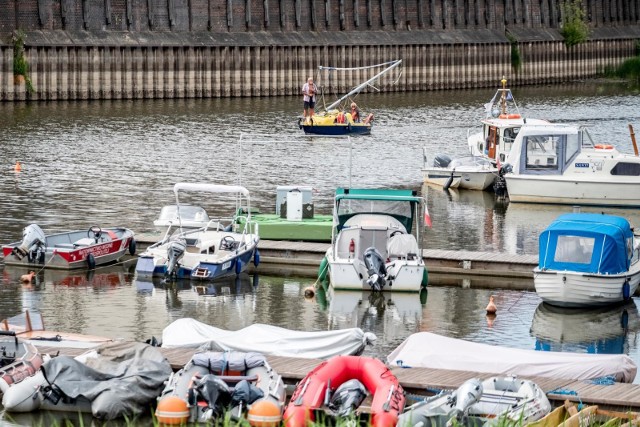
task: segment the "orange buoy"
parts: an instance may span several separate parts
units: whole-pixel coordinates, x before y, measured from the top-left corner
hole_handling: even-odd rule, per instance
[[[490,296],[490,300],[486,308],[486,312],[489,314],[494,314],[497,312],[497,308],[494,302],[494,296]]]
[[[186,424],[189,418],[190,413],[186,401],[176,396],[167,396],[158,403],[155,414],[158,421],[161,425],[177,425]]]
[[[282,413],[275,403],[265,400],[261,400],[250,406],[249,411],[248,409],[247,419],[250,425],[254,427],[274,427],[279,425],[282,420]]]
[[[304,294],[305,298],[310,299],[314,297],[315,295],[315,289],[312,285],[304,289]]]
[[[29,271],[29,273],[27,274],[22,275],[20,279],[22,283],[31,283],[36,273],[34,272],[36,271]]]
[[[597,144],[593,147],[596,149],[603,149],[603,150],[607,149],[612,149],[614,148],[613,145],[607,144]]]
[[[14,169],[16,172],[20,172],[22,168],[20,162],[21,161],[16,161],[16,165],[15,163]]]

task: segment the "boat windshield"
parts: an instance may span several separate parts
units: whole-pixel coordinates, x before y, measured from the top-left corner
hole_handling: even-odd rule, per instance
[[[182,220],[203,221],[207,221],[209,218],[206,212],[202,207],[196,206],[184,205],[180,205],[180,216]],[[160,213],[159,220],[173,220],[178,218],[176,205],[169,205],[163,207]]]

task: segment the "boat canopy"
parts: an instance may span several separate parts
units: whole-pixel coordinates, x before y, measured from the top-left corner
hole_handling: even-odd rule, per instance
[[[180,190],[187,191],[212,192],[210,193],[228,193],[241,194],[249,198],[249,191],[245,188],[241,186],[223,185],[210,184],[200,183],[176,183],[174,186],[174,193],[177,195]]]
[[[561,215],[555,220],[539,235],[539,268],[543,270],[567,270],[587,273],[608,274],[621,274],[629,270],[633,249],[633,232],[628,221],[622,217],[589,213],[573,213]]]
[[[368,189],[336,188],[335,200],[334,220],[338,225],[338,230],[341,230],[349,219],[355,215],[363,213],[389,215],[400,221],[409,234],[411,233],[413,221],[416,211],[416,207],[419,206],[423,199],[413,190],[391,189]]]

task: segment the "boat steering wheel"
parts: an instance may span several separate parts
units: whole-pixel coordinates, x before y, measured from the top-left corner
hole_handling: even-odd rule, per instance
[[[397,230],[393,231],[390,235],[390,237],[394,237],[396,235],[400,234],[404,234],[403,231],[399,230]]]
[[[225,250],[232,250],[236,241],[235,240],[232,236],[224,236],[221,242],[220,249]]]
[[[87,236],[90,238],[93,237],[96,243],[97,243],[100,238],[102,234],[102,229],[98,226],[91,226],[87,232]]]

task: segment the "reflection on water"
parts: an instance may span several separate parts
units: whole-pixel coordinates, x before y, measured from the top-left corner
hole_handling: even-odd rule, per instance
[[[637,306],[633,301],[627,304],[611,307],[588,309],[570,309],[555,307],[542,302],[535,311],[531,328],[531,333],[536,339],[536,349],[547,351],[565,351],[610,354],[628,354],[628,335],[631,334],[635,336],[640,329],[640,317]]]

